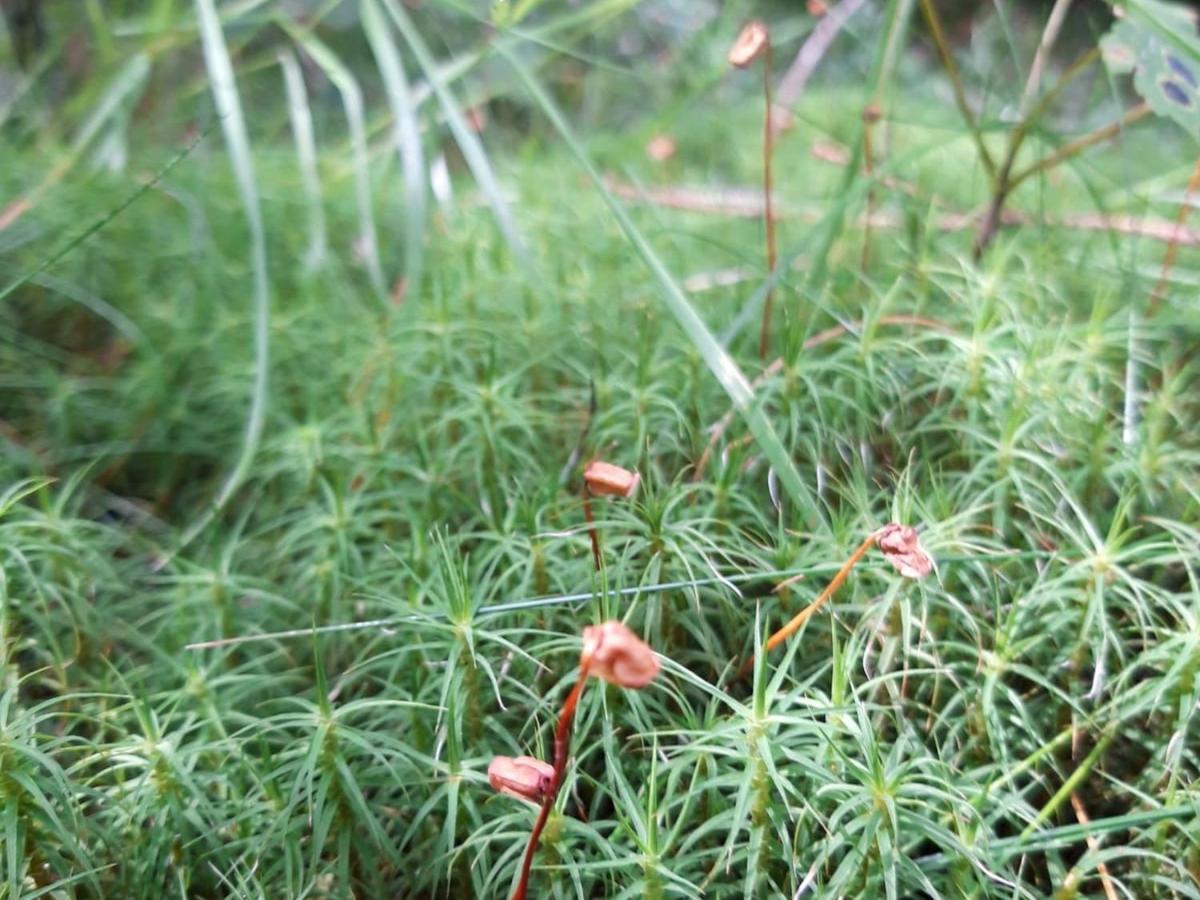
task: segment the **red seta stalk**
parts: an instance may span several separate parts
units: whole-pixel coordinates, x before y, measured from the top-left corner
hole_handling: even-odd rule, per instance
[[[595,568],[598,573],[603,565],[599,536],[595,527],[591,501],[592,497],[617,497],[632,498],[636,492],[640,481],[640,475],[635,471],[628,470],[609,463],[594,459],[585,467],[583,479],[582,501],[590,539]]]
[[[594,523],[594,518],[591,500],[591,495],[588,485],[585,483],[582,493],[582,503],[589,534],[595,570],[599,572],[602,567],[602,558],[598,535]]]
[[[541,836],[563,780],[567,761],[571,728],[576,708],[588,678],[589,658],[581,661],[578,679],[563,705],[556,728],[554,741],[553,776],[530,836],[523,861],[519,880],[510,900],[526,900],[533,859]]]

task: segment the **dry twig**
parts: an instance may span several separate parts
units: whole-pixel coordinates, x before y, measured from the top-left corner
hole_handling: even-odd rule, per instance
[[[776,134],[785,129],[790,120],[789,107],[794,107],[802,95],[811,76],[843,27],[865,4],[866,0],[843,0],[837,6],[829,10],[809,35],[786,72],[778,87],[772,118],[772,130]]]
[[[1149,316],[1155,313],[1163,297],[1182,237],[1186,230],[1186,222],[1191,212],[1193,197],[1200,188],[1200,158],[1198,158],[1186,188],[1175,222],[1175,226],[1164,255],[1160,276],[1151,295],[1147,312]]]
[[[698,187],[678,186],[644,189],[621,183],[609,178],[606,185],[622,199],[683,211],[740,218],[756,218],[762,215],[763,206],[756,190],[740,187]],[[1089,213],[1067,214],[1057,217],[1033,217],[1011,210],[1004,210],[998,224],[1002,227],[1031,226],[1088,231],[1115,232],[1183,246],[1200,246],[1200,230],[1187,227],[1178,222],[1158,217],[1138,217],[1121,213],[1109,214]],[[979,214],[950,211],[937,216],[933,221],[933,226],[942,231],[968,230],[976,226]],[[818,221],[824,213],[820,209],[789,207],[776,199],[772,205],[775,218],[794,217],[801,221]],[[871,215],[871,228],[893,228],[902,225],[902,219],[894,213],[883,211]],[[748,270],[739,270],[745,277],[735,277],[732,270],[720,274],[717,284],[732,285],[755,276]],[[700,289],[714,286],[706,281]]]
[[[1107,865],[1100,861],[1097,865],[1097,870],[1105,896],[1107,900],[1118,900]],[[1090,823],[1090,819],[1082,802],[1077,793],[1071,792],[1070,801],[1079,824],[1086,827]],[[1064,893],[1073,893],[1079,880],[1079,872],[1073,868],[1064,879]],[[1090,851],[1095,853],[1099,848],[1099,840],[1094,836],[1089,834],[1085,839]]]

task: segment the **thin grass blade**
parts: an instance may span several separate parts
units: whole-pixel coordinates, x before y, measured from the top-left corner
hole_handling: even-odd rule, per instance
[[[309,222],[309,239],[304,268],[311,273],[324,264],[328,251],[327,229],[322,199],[322,193],[318,171],[316,146],[308,95],[301,70],[294,54],[290,49],[279,50],[277,57],[284,76],[289,115],[305,197]]]
[[[405,290],[415,290],[419,287],[423,257],[423,244],[426,216],[427,179],[422,145],[412,92],[404,71],[399,51],[375,0],[362,0],[362,22],[385,85],[394,120],[394,139],[404,173],[406,221],[404,267]]]
[[[388,12],[412,51],[441,107],[447,123],[475,179],[491,206],[499,227],[520,263],[532,277],[535,273],[531,254],[526,241],[516,224],[481,142],[469,126],[457,101],[447,85],[427,45],[405,11],[396,0],[384,0]]]
[[[216,9],[214,0],[195,0],[205,58],[215,104],[229,152],[240,197],[250,233],[253,280],[252,308],[253,312],[255,371],[250,409],[248,413],[242,450],[237,462],[221,487],[210,511],[185,534],[183,544],[188,543],[225,505],[243,481],[254,459],[261,438],[268,398],[269,338],[269,293],[265,236],[252,154],[233,69]]]
[[[823,519],[811,493],[801,478],[795,464],[760,406],[756,404],[753,390],[747,378],[695,311],[680,286],[637,227],[625,209],[614,197],[553,101],[513,52],[501,43],[496,48],[512,67],[588,175],[624,233],[655,277],[666,304],[746,422],[758,445],[773,467],[808,528],[815,529]]]
[[[367,134],[361,88],[351,72],[336,54],[310,32],[282,16],[276,21],[323,71],[339,92],[347,121],[352,152],[359,221],[359,231],[357,247],[372,286],[381,302],[386,302],[387,288],[380,260],[372,202]]]

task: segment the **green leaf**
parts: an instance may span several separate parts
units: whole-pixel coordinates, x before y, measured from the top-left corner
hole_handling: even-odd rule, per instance
[[[1134,87],[1157,115],[1173,119],[1195,137],[1200,138],[1200,43],[1195,32],[1195,14],[1180,5],[1164,3],[1157,0],[1135,0],[1101,41],[1101,49],[1106,65],[1115,73],[1134,72]]]

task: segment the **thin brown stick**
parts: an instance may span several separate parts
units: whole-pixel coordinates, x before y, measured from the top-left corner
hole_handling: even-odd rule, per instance
[[[1156,312],[1165,292],[1171,270],[1174,264],[1180,242],[1179,237],[1186,229],[1186,223],[1191,211],[1193,197],[1200,188],[1200,157],[1198,157],[1185,191],[1175,222],[1175,228],[1164,255],[1160,276],[1151,295],[1146,315],[1153,316]]]
[[[1047,226],[1092,231],[1109,231],[1143,237],[1162,242],[1175,242],[1183,246],[1200,246],[1200,230],[1181,228],[1166,220],[1154,218],[1141,218],[1123,214],[1083,214],[1065,216],[1058,220],[1049,220],[1042,222],[1033,219],[1027,220],[1029,224],[1043,224]],[[1012,222],[1014,224],[1025,224],[1025,220]]]
[[[582,492],[582,502],[590,539],[595,571],[599,572],[603,566],[599,537],[595,526],[590,492],[585,482]]]
[[[739,218],[760,218],[766,213],[760,187],[734,186],[702,186],[688,185],[657,188],[643,188],[622,182],[610,176],[605,179],[606,186],[620,198],[666,208]],[[794,215],[796,210],[772,196],[772,216],[778,218]]]
[[[686,186],[643,190],[608,179],[609,190],[623,199],[681,211],[737,218],[756,218],[762,215],[762,204],[757,189],[734,187],[719,189]],[[1174,220],[1152,217],[1137,217],[1126,214],[1078,213],[1058,217],[1033,217],[1006,209],[1000,214],[999,227],[1033,226],[1076,230],[1113,232],[1146,238],[1164,243],[1175,241],[1182,246],[1200,246],[1200,230],[1178,226]],[[729,286],[759,277],[757,271],[747,269],[726,270],[706,276],[693,276],[688,280],[700,285],[688,290],[702,290],[715,286]],[[933,226],[942,231],[960,231],[976,227],[981,213],[949,211],[934,219]],[[781,207],[777,199],[773,205],[773,215],[778,219],[789,217],[805,222],[819,220],[826,212],[815,208]],[[871,228],[883,229],[898,227],[903,222],[896,214],[880,211],[871,216]],[[895,181],[895,189],[903,190],[908,186]],[[880,180],[885,186],[892,187],[885,179]]]
[[[1107,865],[1100,861],[1097,865],[1097,870],[1105,896],[1107,900],[1118,900]],[[1082,802],[1077,793],[1071,792],[1070,801],[1079,824],[1086,827],[1091,821]],[[1064,881],[1064,888],[1072,888],[1079,878],[1077,869],[1072,869]],[[1090,851],[1095,852],[1099,849],[1099,841],[1095,836],[1088,834],[1085,839]]]
[[[542,833],[554,804],[564,776],[568,755],[570,733],[576,708],[588,678],[589,659],[585,656],[581,661],[578,678],[560,713],[554,739],[554,773],[529,839],[523,861],[519,881],[512,895],[512,900],[526,900],[533,859]]]
[[[996,175],[996,165],[987,148],[974,115],[967,102],[962,82],[945,37],[938,14],[931,0],[921,0],[921,7],[943,67],[949,77],[957,106],[974,139],[979,157],[990,179],[994,182]]]
[[[866,209],[863,242],[860,260],[860,272],[865,275],[869,262],[871,242],[871,223],[875,210],[874,150],[873,135],[874,127],[881,115],[880,107],[873,102],[865,107],[862,114],[863,124],[863,173],[868,183],[865,201]]]
[[[1046,60],[1059,34],[1072,0],[1056,0],[1049,15],[1031,66],[1019,106],[1020,116],[1023,120],[1027,116],[1030,105],[1039,88]]]
[[[984,252],[994,238],[1000,224],[1004,204],[1010,192],[1008,184],[1008,168],[1002,167],[998,176],[998,185],[994,192],[991,200],[977,230],[972,246],[972,257],[977,263],[982,257]]]
[[[1092,146],[1110,139],[1118,135],[1126,128],[1143,118],[1151,112],[1149,104],[1143,102],[1129,110],[1117,120],[1084,135],[1064,145],[1054,152],[1032,164],[1012,177],[1009,186],[1009,191],[1014,190],[1027,179],[1044,171],[1054,168]]]
[[[737,415],[735,410],[730,410],[710,428],[710,436],[705,449],[697,463],[693,481],[701,480],[716,446]],[[838,325],[817,333],[806,340],[802,346],[802,350],[810,350],[863,327],[864,321],[857,321],[849,325]],[[948,333],[952,331],[948,326],[936,320],[915,316],[903,315],[881,316],[878,321],[880,325],[908,325],[927,328]],[[751,388],[756,389],[765,381],[779,373],[785,364],[781,356],[772,361],[751,383]]]
[[[773,51],[769,36],[764,50],[763,71],[764,99],[763,154],[763,199],[767,270],[768,279],[773,280],[777,259],[775,237],[775,226],[772,204],[773,189],[772,173],[773,140],[771,86]],[[773,307],[773,291],[769,280],[764,302],[759,351],[760,359],[765,360],[769,344],[771,316]]]
[[[973,258],[978,261],[994,237],[999,223],[1003,207],[1011,191],[1010,178],[1017,154],[1033,122],[1042,115],[1049,101],[1048,97],[1030,110],[1039,87],[1046,59],[1056,40],[1072,0],[1056,0],[1048,18],[1019,103],[1019,122],[1010,134],[1006,152],[995,179],[992,199],[980,224],[973,246]],[[1080,69],[1073,65],[1050,93],[1055,95]]]
[[[876,542],[876,533],[872,531],[855,550],[819,595],[807,606],[787,623],[771,635],[764,648],[763,653],[767,654],[802,627],[809,618],[818,611],[827,602],[846,579],[853,568]],[[743,665],[737,677],[743,677],[751,670],[756,658],[750,657]]]
[[[789,108],[794,106],[802,95],[809,79],[827,52],[833,41],[849,19],[865,5],[866,0],[844,0],[831,9],[813,29],[779,83],[771,122],[774,133],[778,135],[785,127],[790,115]]]

